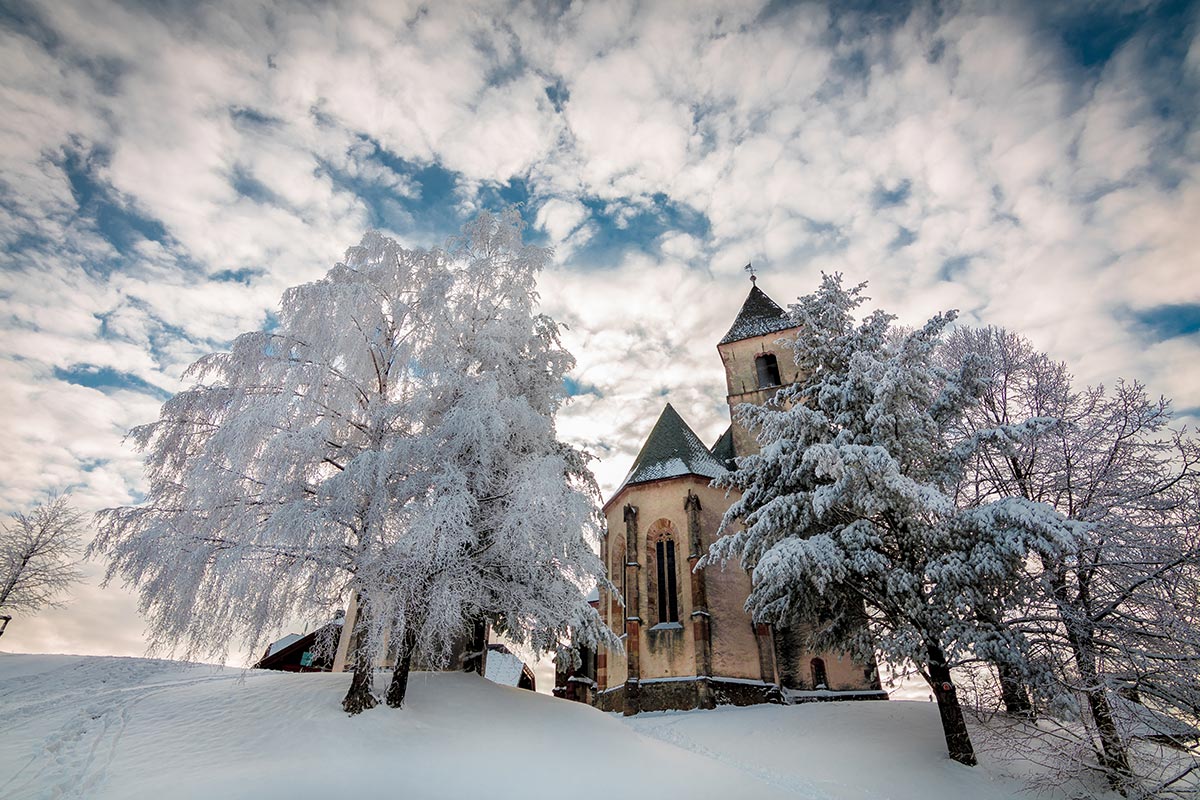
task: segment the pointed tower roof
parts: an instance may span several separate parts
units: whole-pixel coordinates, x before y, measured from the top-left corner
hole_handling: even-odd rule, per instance
[[[725,344],[788,329],[793,327],[786,317],[786,312],[754,284],[732,326],[718,344]]]
[[[629,485],[646,482],[690,475],[713,478],[726,472],[724,465],[714,456],[668,402],[642,447],[629,472],[614,497]]]
[[[733,428],[731,424],[718,439],[710,450],[711,455],[728,468],[732,469],[734,460],[736,455],[733,438]]]

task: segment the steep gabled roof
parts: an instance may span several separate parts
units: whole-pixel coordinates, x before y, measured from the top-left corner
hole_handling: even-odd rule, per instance
[[[726,472],[723,463],[714,457],[668,402],[655,424],[629,472],[613,497],[629,485],[689,475],[713,478]]]
[[[788,329],[792,326],[786,317],[784,310],[755,285],[753,285],[732,326],[718,344],[724,344]]]
[[[733,461],[736,455],[734,446],[733,435],[733,429],[731,424],[718,439],[710,450],[710,454],[729,469],[733,469]]]

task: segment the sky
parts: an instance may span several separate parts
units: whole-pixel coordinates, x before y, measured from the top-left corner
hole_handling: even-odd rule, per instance
[[[594,467],[606,494],[616,487],[665,402],[671,402],[707,443],[729,424],[717,347],[750,287],[742,266],[753,261],[762,288],[782,305],[816,288],[822,270],[869,282],[871,301],[913,326],[944,309],[959,309],[963,323],[1007,326],[1071,368],[1080,384],[1136,379],[1173,400],[1181,422],[1196,423],[1200,410],[1200,5],[1168,2],[822,3],[751,2],[123,3],[9,1],[0,6],[0,407],[7,433],[0,455],[0,513],[30,508],[53,492],[69,491],[84,511],[139,502],[144,485],[139,456],[123,438],[131,426],[153,420],[195,358],[225,348],[238,333],[269,326],[284,288],[318,278],[370,229],[378,228],[409,246],[438,247],[477,211],[515,204],[528,224],[527,241],[556,248],[555,264],[539,281],[543,310],[568,326],[564,341],[577,360],[559,430],[598,457]],[[142,655],[145,645],[133,595],[118,586],[99,587],[101,565],[92,564],[69,605],[12,623],[1,644],[7,651]]]

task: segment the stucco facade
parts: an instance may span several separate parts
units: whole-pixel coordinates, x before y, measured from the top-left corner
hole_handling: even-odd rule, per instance
[[[858,663],[843,654],[805,650],[803,623],[788,630],[754,622],[744,608],[751,587],[750,578],[736,563],[692,571],[716,537],[722,517],[735,497],[710,486],[712,479],[725,471],[733,458],[757,451],[753,437],[731,418],[737,404],[767,402],[782,385],[797,380],[791,352],[777,341],[788,332],[783,311],[755,286],[717,350],[725,367],[731,428],[711,449],[703,444],[669,404],[664,410],[621,486],[604,505],[608,531],[600,552],[609,577],[620,593],[600,592],[599,609],[604,620],[624,642],[625,652],[609,651],[597,654],[593,703],[602,709],[636,713],[643,710],[707,708],[722,704],[841,699],[884,699],[874,664]]]

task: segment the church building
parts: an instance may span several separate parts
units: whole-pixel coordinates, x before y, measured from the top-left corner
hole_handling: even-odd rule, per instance
[[[692,572],[715,538],[723,515],[735,498],[709,484],[733,466],[733,459],[758,450],[753,435],[733,419],[733,409],[741,403],[766,403],[782,386],[797,379],[790,351],[777,343],[792,330],[783,309],[754,284],[732,326],[716,346],[725,368],[731,425],[711,447],[706,446],[670,404],[664,408],[621,485],[604,505],[608,531],[600,552],[610,579],[622,597],[600,592],[599,609],[603,620],[623,639],[625,652],[599,652],[586,667],[588,692],[569,694],[606,710],[631,714],[648,710],[711,708],[716,705],[846,699],[885,699],[874,663],[859,663],[843,653],[806,651],[802,626],[787,628],[755,622],[744,608],[751,587],[750,578],[736,563]]]

